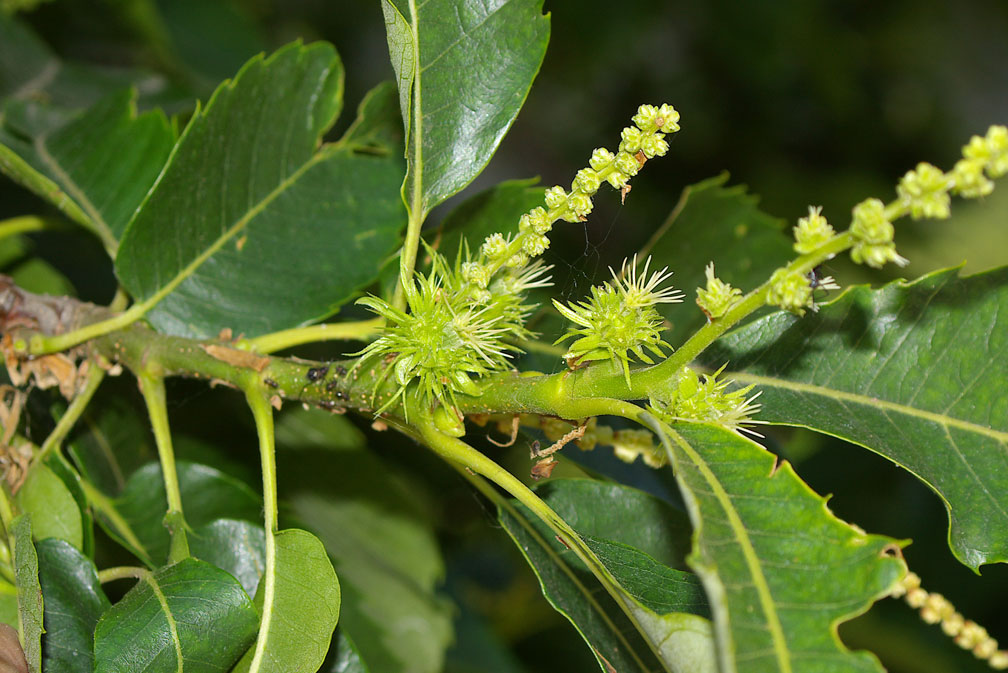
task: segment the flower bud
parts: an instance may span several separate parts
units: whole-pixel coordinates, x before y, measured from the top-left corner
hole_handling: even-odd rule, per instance
[[[545,196],[545,202],[550,209],[554,209],[563,206],[567,200],[567,193],[561,186],[554,186],[546,191]]]
[[[990,127],[985,137],[973,136],[968,145],[964,146],[963,151],[964,158],[981,160],[984,164],[989,177],[996,178],[1008,174],[1008,127],[996,125]]]
[[[580,169],[576,176],[572,186],[580,191],[590,195],[595,193],[598,189],[601,181],[597,172],[591,168]]]
[[[631,126],[623,129],[621,135],[622,139],[619,146],[620,152],[626,152],[632,155],[641,149],[641,142],[644,136],[643,132],[639,129]]]
[[[707,279],[706,288],[696,288],[697,296],[696,302],[710,320],[722,317],[737,301],[742,295],[741,290],[733,287],[717,278],[714,274],[714,265],[712,261],[707,266],[705,271]]]
[[[778,269],[770,278],[771,287],[767,296],[767,303],[804,316],[805,309],[814,307],[811,284],[808,277],[797,271],[789,271],[785,269]]]
[[[486,239],[481,248],[482,254],[489,260],[497,260],[506,253],[508,245],[502,234],[498,233],[494,233]],[[523,215],[519,223],[519,228],[523,231],[530,226],[527,223],[530,218],[529,214]]]
[[[522,242],[522,250],[531,257],[535,257],[542,254],[549,247],[549,239],[542,235],[532,234],[525,237]]]
[[[818,248],[835,235],[834,229],[821,214],[821,207],[815,207],[809,206],[809,213],[807,217],[800,218],[797,225],[793,229],[795,239],[794,250],[800,254],[807,254]]]
[[[907,172],[897,186],[897,192],[902,203],[907,206],[911,215],[914,219],[927,218],[936,218],[943,219],[950,216],[950,197],[948,193],[951,181],[941,170],[932,165],[922,161],[917,166],[915,170]]]
[[[615,154],[604,148],[596,148],[593,152],[589,162],[590,167],[597,171],[601,171],[610,166],[615,158]]]
[[[954,183],[953,191],[965,198],[976,198],[988,195],[994,190],[994,183],[983,174],[984,160],[977,158],[961,159],[956,163],[952,171]]]

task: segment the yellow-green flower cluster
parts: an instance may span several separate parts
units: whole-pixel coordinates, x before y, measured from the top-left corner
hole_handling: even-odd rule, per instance
[[[952,179],[935,166],[925,162],[920,162],[915,169],[906,173],[897,186],[897,192],[900,204],[907,210],[914,219],[929,218],[943,219],[950,217],[950,201],[949,190],[954,183]]]
[[[782,268],[776,270],[770,278],[770,287],[767,297],[767,304],[777,306],[803,316],[806,308],[814,309],[814,305],[811,282],[808,276],[797,271]]]
[[[809,206],[809,213],[807,217],[799,218],[798,223],[793,229],[795,239],[794,250],[800,254],[806,254],[814,251],[835,235],[834,229],[821,213],[822,208]]]
[[[742,296],[742,291],[722,281],[715,276],[713,261],[707,265],[705,272],[707,280],[706,288],[696,287],[697,297],[695,301],[710,321],[724,316],[727,312]]]
[[[703,379],[689,367],[685,367],[680,371],[674,388],[659,398],[651,398],[649,408],[656,416],[669,423],[683,421],[710,422],[737,432],[746,432],[759,435],[743,426],[759,423],[751,418],[761,407],[753,401],[760,395],[749,396],[753,385],[729,391],[733,381],[718,379],[723,370],[724,366],[711,374],[704,374]]]
[[[672,348],[659,337],[665,327],[663,319],[654,306],[659,303],[674,303],[682,300],[682,294],[670,286],[659,290],[659,285],[672,275],[666,269],[654,272],[648,279],[647,274],[650,257],[645,264],[643,275],[637,277],[635,256],[632,264],[625,261],[620,276],[610,268],[614,280],[591,288],[591,296],[587,301],[573,302],[566,306],[555,300],[553,304],[561,314],[575,324],[555,344],[575,338],[564,357],[571,366],[590,361],[610,360],[621,365],[628,388],[630,384],[629,361],[631,354],[643,363],[654,364],[645,350],[658,357],[665,357],[662,348]]]
[[[595,149],[589,161],[589,166],[578,171],[568,191],[556,185],[545,192],[544,206],[534,208],[519,219],[517,236],[511,237],[495,234],[487,238],[480,248],[479,258],[471,263],[467,279],[477,291],[471,294],[477,299],[500,268],[519,269],[544,252],[549,246],[548,234],[556,221],[578,222],[586,220],[593,208],[592,198],[604,181],[624,192],[629,190],[628,182],[649,159],[666,154],[668,149],[666,134],[678,131],[680,115],[671,105],[664,104],[660,106],[641,105],[632,119],[634,125],[623,129],[619,147],[616,153],[603,148]],[[476,270],[476,266],[482,267],[482,272]]]
[[[896,252],[893,240],[894,228],[884,205],[879,199],[870,198],[856,205],[853,210],[850,231],[855,240],[851,250],[851,258],[856,263],[863,263],[878,269],[890,261],[902,266],[908,262]]]

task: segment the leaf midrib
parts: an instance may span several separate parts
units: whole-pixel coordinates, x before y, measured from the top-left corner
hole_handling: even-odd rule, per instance
[[[177,662],[177,669],[178,673],[183,673],[183,659],[180,641],[175,620],[167,601],[166,597],[162,591],[158,582],[151,574],[146,574],[144,580],[151,588],[161,606],[163,613],[164,613],[176,654]]]
[[[118,247],[118,243],[111,229],[99,211],[75,180],[64,170],[58,160],[50,154],[46,145],[47,134],[42,134],[34,139],[33,144],[35,150],[43,164],[52,171],[67,192],[82,208],[95,227],[95,232],[99,237],[110,256],[114,257]]]
[[[239,218],[212,243],[175,274],[175,276],[140,304],[145,312],[149,310],[177,288],[183,282],[197,271],[199,267],[217,252],[229,241],[246,228],[249,223],[296,182],[302,175],[315,165],[339,152],[341,148],[335,145],[325,145],[295,171],[285,178],[272,190]]]
[[[1004,444],[1008,444],[1008,432],[1001,431],[969,421],[947,415],[929,411],[884,399],[840,390],[819,385],[803,383],[774,377],[757,375],[744,372],[731,372],[732,378],[739,383],[783,389],[795,392],[812,394],[865,406],[884,409],[922,420],[933,422],[937,424],[983,435]]]
[[[720,482],[696,451],[677,433],[665,427],[665,433],[672,437],[701,474],[712,490],[712,494],[721,506],[740,549],[751,577],[763,611],[771,637],[775,658],[782,673],[791,673],[792,669],[782,625],[778,616],[767,580],[763,573],[759,560],[742,521],[732,503],[729,494],[725,491]]]

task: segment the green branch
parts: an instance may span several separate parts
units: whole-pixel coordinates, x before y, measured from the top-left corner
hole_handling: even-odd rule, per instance
[[[182,560],[190,555],[186,536],[186,527],[168,419],[163,375],[154,372],[152,366],[136,373],[140,389],[145,401],[161,464],[168,508],[164,521],[171,534],[171,543],[168,562],[174,563]]]
[[[248,375],[243,386],[248,404],[253,414],[258,436],[262,469],[265,528],[265,569],[263,575],[263,605],[259,632],[250,668],[257,671],[266,653],[266,647],[273,617],[276,587],[276,546],[275,535],[278,529],[278,514],[273,411],[265,389],[252,377]]]
[[[36,458],[36,462],[42,461],[52,450],[60,445],[72,429],[83,413],[105,376],[105,370],[98,366],[92,365],[84,386],[71,401],[66,410],[52,431],[43,442]]]

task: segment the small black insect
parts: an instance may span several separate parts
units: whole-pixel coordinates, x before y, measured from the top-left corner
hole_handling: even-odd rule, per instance
[[[329,382],[325,387],[328,392],[331,392],[336,389],[339,384],[338,380],[334,378],[334,379]]]
[[[340,365],[337,365],[335,370],[336,376],[341,377],[345,376],[347,372],[347,370],[344,366]]]
[[[270,378],[265,378],[263,381],[265,385],[269,386],[268,387],[276,389],[278,387],[278,383],[274,380]]]
[[[335,397],[339,400],[344,401],[348,399],[348,395],[345,392],[341,391],[336,391],[335,393]]]
[[[321,380],[326,376],[329,370],[329,366],[323,366],[319,367],[308,369],[306,376],[309,381],[314,382]]]

